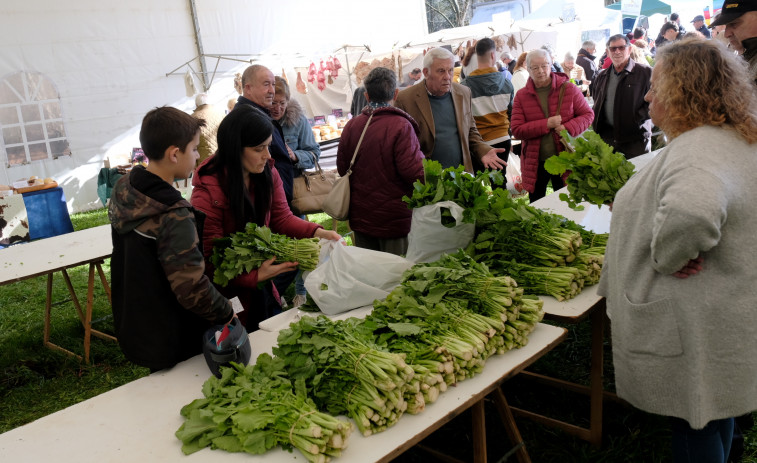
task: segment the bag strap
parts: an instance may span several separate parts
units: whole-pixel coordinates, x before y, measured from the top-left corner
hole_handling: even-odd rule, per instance
[[[360,147],[368,126],[372,119],[373,115],[372,113],[366,124],[360,137],[352,158],[348,169],[346,173],[346,177],[347,176],[351,175],[351,170],[354,163]]]
[[[570,82],[568,81],[564,81],[559,90],[558,103],[555,114],[553,116],[559,115],[561,110],[562,103],[564,96],[567,84]]]

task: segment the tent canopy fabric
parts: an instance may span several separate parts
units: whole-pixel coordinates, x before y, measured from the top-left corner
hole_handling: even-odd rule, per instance
[[[643,0],[641,9],[640,14],[646,16],[650,16],[654,14],[660,14],[669,15],[672,10],[670,5],[660,0]],[[607,7],[616,10],[621,10],[621,1],[617,1],[617,2]]]

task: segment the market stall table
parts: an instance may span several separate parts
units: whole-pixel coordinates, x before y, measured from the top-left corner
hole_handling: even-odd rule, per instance
[[[588,429],[519,408],[511,407],[514,414],[528,418],[543,424],[557,427],[588,442],[597,447],[601,446],[602,438],[602,428],[603,400],[606,393],[603,389],[603,374],[604,354],[603,349],[606,307],[604,298],[597,294],[597,284],[583,288],[575,298],[561,302],[550,296],[540,296],[544,302],[545,319],[574,324],[590,318],[591,328],[591,361],[589,387],[529,372],[523,372],[526,376],[570,390],[589,395],[590,423]],[[534,202],[533,206],[543,210],[561,215],[597,233],[609,232],[611,214],[607,206],[600,208],[583,202],[584,211],[576,211],[569,208],[566,202],[559,200],[559,193],[567,193],[567,188],[563,188]],[[637,171],[645,166],[660,150],[630,160],[635,166]]]
[[[0,286],[40,276],[47,275],[47,287],[43,342],[45,346],[81,358],[72,352],[57,345],[50,341],[50,320],[51,316],[53,275],[58,271],[62,274],[81,322],[84,327],[84,361],[89,362],[90,339],[92,335],[115,341],[115,337],[91,328],[95,273],[96,269],[110,302],[110,289],[102,268],[102,262],[112,254],[111,225],[104,225],[97,227],[12,246],[0,251],[2,258],[2,267],[0,271]],[[83,311],[68,274],[67,269],[89,264],[88,288],[85,311]]]
[[[0,435],[0,453],[5,461],[22,462],[98,463],[131,461],[190,462],[304,462],[303,454],[274,449],[260,456],[204,449],[187,457],[181,452],[181,442],[173,435],[184,420],[179,414],[181,407],[202,396],[201,387],[210,374],[203,357],[199,355],[168,370],[155,373]],[[483,372],[450,388],[418,415],[404,415],[395,426],[369,437],[363,437],[357,430],[351,435],[348,447],[336,461],[353,463],[390,461],[417,443],[467,408],[483,409],[483,399],[492,392],[498,404],[507,407],[499,385],[535,361],[563,340],[566,333],[565,329],[538,323],[526,346],[488,359]],[[259,330],[250,335],[254,358],[265,351],[270,354],[278,333]],[[475,462],[486,461],[485,448],[478,450]],[[510,428],[515,433],[511,438],[519,439],[516,428]],[[482,434],[482,428],[475,432]]]

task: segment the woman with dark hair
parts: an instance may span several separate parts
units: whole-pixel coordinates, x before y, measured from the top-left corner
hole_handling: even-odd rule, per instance
[[[192,181],[193,187],[191,202],[196,209],[206,214],[202,236],[207,274],[212,277],[214,269],[208,258],[212,255],[213,240],[244,229],[246,224],[250,222],[269,227],[273,232],[296,238],[314,237],[339,240],[340,236],[336,232],[323,229],[320,225],[303,220],[293,215],[287,204],[281,179],[273,164],[268,148],[271,142],[273,126],[267,116],[251,106],[239,105],[223,119],[218,130],[218,151],[198,167]],[[280,309],[278,291],[269,281],[278,275],[295,269],[298,263],[288,262],[274,264],[273,258],[262,264],[260,268],[239,276],[230,282],[228,286],[219,290],[228,298],[238,297],[245,310],[238,315],[249,331],[256,329],[259,322],[273,315]],[[263,283],[263,288],[258,290],[259,283]]]
[[[743,62],[719,41],[693,37],[674,42],[659,48],[649,90],[645,97],[652,120],[669,138],[668,145],[617,192],[613,206],[610,232],[598,293],[606,298],[611,327],[615,382],[618,396],[644,411],[671,417],[673,462],[700,462],[725,463],[728,459],[734,427],[734,418],[757,409],[757,293],[754,289],[757,273],[752,257],[757,253],[757,213],[753,199],[757,194],[754,173],[757,169],[757,95]]]

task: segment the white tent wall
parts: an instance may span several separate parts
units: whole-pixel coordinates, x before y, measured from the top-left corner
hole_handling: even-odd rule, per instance
[[[146,0],[133,0],[124,8],[113,2],[81,0],[75,2],[58,2],[54,0],[30,0],[22,2],[8,2],[2,8],[3,25],[0,29],[0,80],[20,71],[40,73],[50,81],[58,91],[65,132],[72,154],[53,160],[35,161],[25,165],[8,168],[3,149],[0,182],[8,184],[18,179],[31,176],[52,177],[63,187],[71,210],[86,210],[100,205],[96,193],[97,176],[105,155],[134,131],[144,113],[152,107],[180,100],[184,94],[184,88],[165,76],[166,66],[176,61],[177,56],[193,56],[192,24],[187,1],[153,2]],[[130,150],[135,141],[127,141],[123,149]]]
[[[9,167],[5,147],[0,136],[0,183],[9,184],[15,180],[33,175],[54,178],[64,189],[70,211],[75,212],[103,206],[97,196],[97,176],[107,155],[128,153],[138,145],[139,126],[145,113],[156,106],[171,105],[189,112],[194,108],[194,99],[186,94],[184,68],[169,76],[165,75],[188,60],[195,71],[200,71],[191,13],[190,0],[132,0],[128,2],[81,0],[66,3],[55,0],[27,0],[23,2],[4,2],[0,7],[0,86],[5,85],[3,80],[20,72],[41,73],[57,90],[65,132],[72,155]],[[274,73],[281,74],[281,62],[325,56],[347,43],[364,44],[377,37],[384,43],[426,33],[424,0],[384,0],[378,9],[371,0],[328,0],[315,3],[293,0],[195,0],[201,40],[206,54],[241,54],[270,66]],[[212,102],[224,109],[229,96],[233,96],[233,74],[244,68],[244,64],[221,60],[209,93]],[[217,60],[207,58],[208,71],[212,73]],[[194,79],[197,91],[202,91],[200,80]]]

